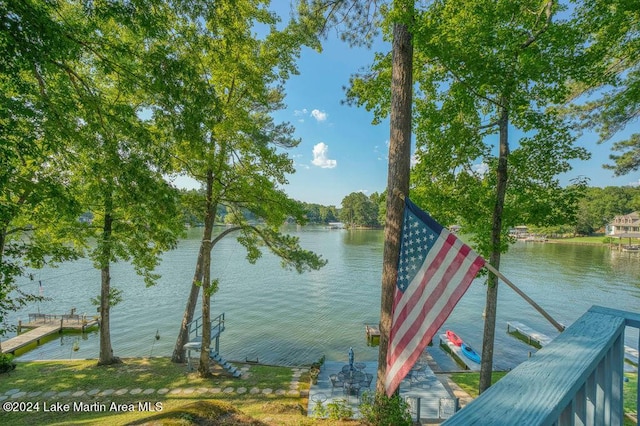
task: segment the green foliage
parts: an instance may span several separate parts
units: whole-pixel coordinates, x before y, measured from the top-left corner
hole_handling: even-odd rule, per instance
[[[580,127],[594,129],[600,133],[600,142],[622,137],[627,138],[613,143],[613,151],[623,152],[619,155],[613,154],[609,157],[615,163],[604,165],[608,169],[613,170],[615,175],[620,176],[637,170],[640,166],[640,134],[634,131],[631,126],[640,114],[640,59],[637,54],[640,47],[640,37],[638,31],[640,20],[640,11],[636,4],[623,0],[615,0],[608,2],[596,0],[578,1],[571,22],[578,28],[582,35],[581,43],[585,46],[586,51],[583,59],[589,63],[589,73],[575,82],[575,94],[579,101],[586,99],[575,106]],[[624,130],[633,130],[625,135]]]
[[[341,203],[342,207],[340,211],[340,220],[350,226],[363,226],[372,227],[379,226],[378,218],[379,214],[378,210],[379,206],[379,197],[377,193],[373,194],[371,199],[361,192],[354,192],[344,197]]]
[[[6,372],[11,371],[16,368],[16,363],[13,361],[14,357],[10,354],[0,353],[0,374]]]
[[[408,404],[398,394],[388,397],[382,393],[373,393],[365,392],[362,396],[362,402],[359,407],[363,420],[366,424],[380,426],[409,426],[413,424]]]
[[[582,235],[589,235],[594,232],[602,230],[606,225],[612,221],[615,216],[627,214],[640,209],[637,200],[640,196],[640,188],[636,187],[607,187],[603,188],[593,187],[587,189],[584,196],[580,201],[575,224],[575,232]]]
[[[114,287],[109,287],[109,301],[108,303],[109,307],[113,307],[120,303],[123,299],[122,294],[122,290],[118,289]],[[99,295],[95,298],[91,298],[90,300],[93,305],[99,307],[101,306],[101,296]]]
[[[299,23],[307,31],[313,34],[327,35],[329,31],[336,30],[339,34],[342,40],[347,42],[351,45],[363,45],[370,46],[380,30],[380,15],[379,10],[386,8],[385,4],[378,0],[343,0],[339,1],[327,0],[299,0],[298,5]]]
[[[584,72],[585,63],[574,60],[579,51],[577,30],[566,22],[555,20],[556,8],[540,8],[537,2],[505,3],[477,0],[468,0],[462,3],[433,2],[416,11],[412,32],[414,37],[414,130],[416,137],[416,161],[411,176],[411,197],[443,224],[457,223],[474,236],[475,247],[485,256],[494,250],[506,251],[508,229],[520,223],[549,226],[571,222],[585,182],[577,181],[568,188],[561,188],[557,176],[570,170],[570,160],[589,158],[585,149],[576,146],[569,122],[558,112],[569,91],[565,83]],[[383,118],[389,113],[390,59],[389,54],[378,54],[369,69],[354,77],[347,94],[349,101],[374,111],[376,121]],[[505,110],[510,127],[520,129],[524,136],[516,140],[507,140],[506,151],[508,174],[504,204],[501,208],[501,242],[499,247],[492,247],[492,216],[499,199],[496,191],[499,153],[495,145]],[[390,15],[385,25],[392,24]]]
[[[353,410],[345,399],[336,399],[326,404],[326,415],[329,419],[336,420],[344,420],[349,419],[354,415]]]
[[[324,418],[328,416],[328,412],[322,401],[318,400],[314,403],[312,410],[313,416],[317,418]]]

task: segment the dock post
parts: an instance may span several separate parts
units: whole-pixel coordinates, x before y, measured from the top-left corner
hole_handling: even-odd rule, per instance
[[[20,334],[21,333],[22,325],[22,321],[20,320],[18,321],[17,334]]]

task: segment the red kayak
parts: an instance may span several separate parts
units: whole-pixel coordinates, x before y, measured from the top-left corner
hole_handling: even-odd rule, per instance
[[[463,342],[461,338],[454,333],[454,332],[450,330],[446,330],[446,335],[450,342],[457,346],[461,346]]]

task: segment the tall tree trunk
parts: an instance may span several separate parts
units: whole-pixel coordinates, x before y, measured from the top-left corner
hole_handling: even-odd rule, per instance
[[[7,231],[7,227],[2,227],[4,228],[0,228],[0,266],[2,266],[4,255],[5,246]],[[8,281],[7,278],[9,274],[5,274],[4,269],[0,267],[0,294],[4,294],[7,289],[5,289],[5,285]],[[0,341],[0,353],[2,353],[2,346]],[[3,323],[5,318],[2,318]]]
[[[508,178],[508,171],[507,164],[509,153],[508,130],[508,100],[503,96],[499,124],[499,155],[497,173],[496,201],[494,207],[491,240],[492,245],[490,257],[490,264],[499,270],[501,254],[500,249],[501,244],[502,216]],[[498,277],[490,272],[488,279],[486,296],[485,318],[479,389],[480,393],[489,388],[491,384],[497,309]]]
[[[203,267],[202,296],[202,343],[200,355],[200,359],[198,371],[200,376],[204,378],[210,376],[210,354],[211,332],[210,295],[211,283],[210,271],[211,269],[211,249],[212,251],[211,240],[203,242],[205,252],[210,254],[204,258]]]
[[[100,321],[100,339],[99,358],[98,365],[109,365],[121,362],[119,358],[114,357],[110,336],[110,262],[111,254],[111,245],[113,218],[111,212],[111,199],[107,197],[107,202],[105,208],[105,215],[103,232],[102,251],[100,255],[102,265],[101,272]]]
[[[213,174],[210,170],[207,175],[206,188],[206,196],[205,235],[202,241],[202,251],[203,255],[202,272],[203,277],[202,282],[202,342],[200,355],[199,372],[201,377],[206,377],[210,375],[210,365],[209,350],[211,338],[210,292],[211,280],[211,265],[212,237],[216,208],[213,201]]]
[[[175,363],[181,363],[185,362],[184,355],[184,346],[189,340],[189,334],[188,325],[193,319],[196,307],[200,289],[200,284],[202,281],[202,272],[205,255],[204,254],[204,243],[201,244],[200,248],[190,292],[184,312],[183,317],[171,360]],[[207,237],[203,235],[203,241]]]
[[[412,37],[406,24],[396,23],[393,30],[391,100],[390,123],[390,140],[387,193],[381,298],[380,337],[376,392],[385,393],[385,378],[387,367],[386,361],[392,317],[393,297],[397,281],[397,267],[400,245],[400,238],[404,207],[403,199],[398,194],[408,195],[409,185],[411,136],[413,51]],[[413,2],[403,7],[407,17],[413,15]]]

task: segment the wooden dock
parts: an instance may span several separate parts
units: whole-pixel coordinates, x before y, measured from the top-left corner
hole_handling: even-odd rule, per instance
[[[18,335],[5,341],[1,344],[2,353],[14,354],[18,350],[33,344],[40,345],[42,340],[48,336],[65,331],[83,332],[88,329],[94,327],[99,326],[99,322],[96,317],[88,318],[84,315],[70,314],[66,315],[34,314],[29,314],[29,322],[25,323],[19,322],[18,327]],[[22,329],[28,329],[28,331],[21,333]]]
[[[524,324],[517,322],[511,321],[513,322],[507,322],[507,333],[512,335],[517,338],[539,349],[548,344],[554,339],[531,328]]]
[[[365,324],[365,330],[367,342],[368,347],[369,346],[378,346],[380,341],[380,331],[378,326],[376,325],[369,324]]]

